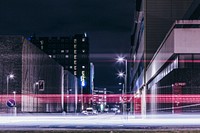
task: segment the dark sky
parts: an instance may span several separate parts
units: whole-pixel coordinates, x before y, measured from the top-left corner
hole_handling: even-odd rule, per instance
[[[91,61],[94,62],[95,68],[95,83],[97,87],[106,87],[110,90],[114,90],[118,85],[119,79],[116,78],[117,68],[124,67],[116,64],[113,58],[120,54],[124,54],[129,53],[130,45],[130,36],[133,22],[134,0],[0,0],[0,34],[18,34],[28,36],[34,33],[39,36],[58,36],[63,35],[67,36],[72,35],[76,33],[82,33],[86,32],[89,35],[90,43]]]

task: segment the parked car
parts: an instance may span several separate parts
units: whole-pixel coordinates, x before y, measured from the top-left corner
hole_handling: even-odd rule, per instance
[[[98,113],[98,111],[92,108],[86,108],[87,113],[93,115],[97,115]]]
[[[86,115],[88,115],[88,112],[85,110],[84,109],[81,113],[81,114]]]
[[[109,112],[109,108],[105,108],[104,111],[105,112],[109,113],[107,112]]]
[[[91,108],[86,108],[86,110],[83,110],[81,113],[84,115],[97,115],[98,113],[98,111],[90,107]]]
[[[115,111],[115,115],[122,114],[121,110],[119,109]]]

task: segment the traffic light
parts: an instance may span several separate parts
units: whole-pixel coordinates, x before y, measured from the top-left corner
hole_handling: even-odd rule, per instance
[[[38,86],[39,91],[44,91],[45,89],[45,84],[44,80],[39,80],[38,83],[39,83]]]

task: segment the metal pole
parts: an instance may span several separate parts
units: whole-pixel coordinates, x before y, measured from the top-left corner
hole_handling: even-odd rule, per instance
[[[14,96],[15,106],[16,104],[16,92],[15,91],[13,92]]]
[[[8,93],[9,81],[9,77],[7,75],[7,99],[8,97]]]
[[[124,101],[123,97],[124,95],[124,90],[125,92],[124,88],[125,90],[125,84],[123,84],[122,95],[122,112],[123,116],[125,112]]]
[[[75,79],[75,115],[77,112],[77,107],[78,98],[77,95],[78,97],[77,92],[78,94],[77,90],[78,92],[77,85],[77,79]]]
[[[36,105],[35,100],[36,100],[35,97],[36,92],[35,87],[36,89],[35,84],[34,82],[33,86],[34,98],[34,102],[33,109],[35,112],[35,103]]]
[[[127,59],[125,59],[125,95],[127,92]]]
[[[81,109],[83,110],[84,109],[83,102],[83,86],[81,84]]]
[[[5,102],[6,102],[7,105],[8,96],[8,92],[9,82],[9,78],[7,74],[7,98]],[[8,106],[7,108],[7,114],[9,111]]]
[[[38,114],[38,95],[39,83],[37,82],[35,82],[33,86],[34,86],[34,90],[36,95],[36,111]]]
[[[125,88],[124,92],[126,96],[127,93],[127,59],[125,59],[125,85],[124,90]],[[127,101],[125,104],[125,109],[123,110],[128,111],[127,108]],[[128,113],[128,112],[127,111],[127,113]]]
[[[66,110],[68,114],[69,112],[69,88],[67,88],[67,109]]]
[[[38,91],[39,87],[37,85],[36,89],[37,97],[37,114],[39,110],[38,107]]]
[[[13,91],[15,104],[14,109],[14,114],[16,117],[17,112],[16,101],[16,92],[15,91],[14,92]]]

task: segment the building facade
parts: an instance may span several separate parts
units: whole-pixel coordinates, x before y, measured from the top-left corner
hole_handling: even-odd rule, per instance
[[[89,52],[89,37],[88,39],[87,34],[77,34],[72,37],[72,39],[71,52],[73,56],[70,64],[70,68],[73,72],[73,73],[79,80],[81,88],[81,92],[79,89],[79,94],[90,94],[90,89],[91,91],[90,84],[90,69]]]
[[[158,103],[159,101],[156,102],[154,98],[149,100],[147,97],[150,96],[157,95],[157,90],[161,94],[172,94],[178,88],[177,85],[182,83],[185,84],[185,82],[176,78],[174,74],[171,74],[170,78],[177,79],[177,81],[173,81],[166,77],[166,74],[164,77],[160,77],[155,81],[156,76],[155,75],[164,70],[164,66],[159,65],[169,62],[173,60],[179,62],[176,64],[180,64],[179,59],[174,59],[174,54],[169,57],[171,58],[165,61],[164,57],[168,56],[169,52],[173,53],[173,47],[177,46],[177,49],[181,49],[180,45],[165,45],[165,47],[170,49],[161,56],[157,57],[158,50],[161,50],[162,45],[170,31],[178,31],[175,29],[180,26],[187,27],[191,24],[193,27],[197,25],[190,22],[185,21],[181,22],[175,20],[190,19],[198,19],[199,16],[197,15],[199,11],[197,1],[189,0],[149,0],[136,0],[136,5],[135,18],[131,40],[131,56],[132,62],[130,70],[131,74],[130,81],[131,81],[130,88],[133,90],[136,97],[140,97],[140,101],[137,103],[141,104],[140,108],[135,108],[135,112],[139,112],[138,111],[144,115],[148,112],[150,113],[157,112],[162,106],[168,108],[173,107],[172,103],[164,103],[157,105],[151,103]],[[171,91],[168,89],[160,89],[165,86],[169,86],[169,85],[174,87],[171,87]],[[152,62],[157,59],[155,57],[159,58],[156,63],[152,67]],[[181,35],[187,33],[187,31],[183,32],[175,32]],[[192,55],[196,52],[190,50],[190,53],[186,53]],[[179,66],[177,73],[181,73],[181,69]],[[185,51],[189,45],[184,46]],[[185,35],[183,40],[188,40]],[[178,39],[178,36],[174,36],[174,39]],[[155,85],[151,85],[153,81]],[[159,70],[156,68],[160,66]],[[173,112],[172,110],[168,112]],[[169,84],[167,82],[171,82]],[[167,42],[172,43],[173,42]],[[181,55],[181,53],[178,54]]]
[[[147,94],[150,94],[149,102],[147,102],[147,111],[154,114],[159,113],[165,112],[172,113],[187,113],[196,112],[194,113],[200,112],[199,109],[197,94],[200,94],[199,88],[200,84],[199,79],[200,71],[199,62],[200,52],[198,48],[200,40],[199,38],[200,30],[199,26],[200,22],[199,20],[179,20],[174,23],[172,27],[169,31],[164,40],[155,54],[148,67],[146,72],[147,90]],[[192,27],[188,27],[189,24]]]
[[[67,113],[76,113],[81,111],[81,105],[80,96],[78,94],[78,90],[80,90],[80,84],[78,84],[78,80],[77,77],[76,77],[71,73],[69,71],[65,70],[64,73],[64,111]]]

